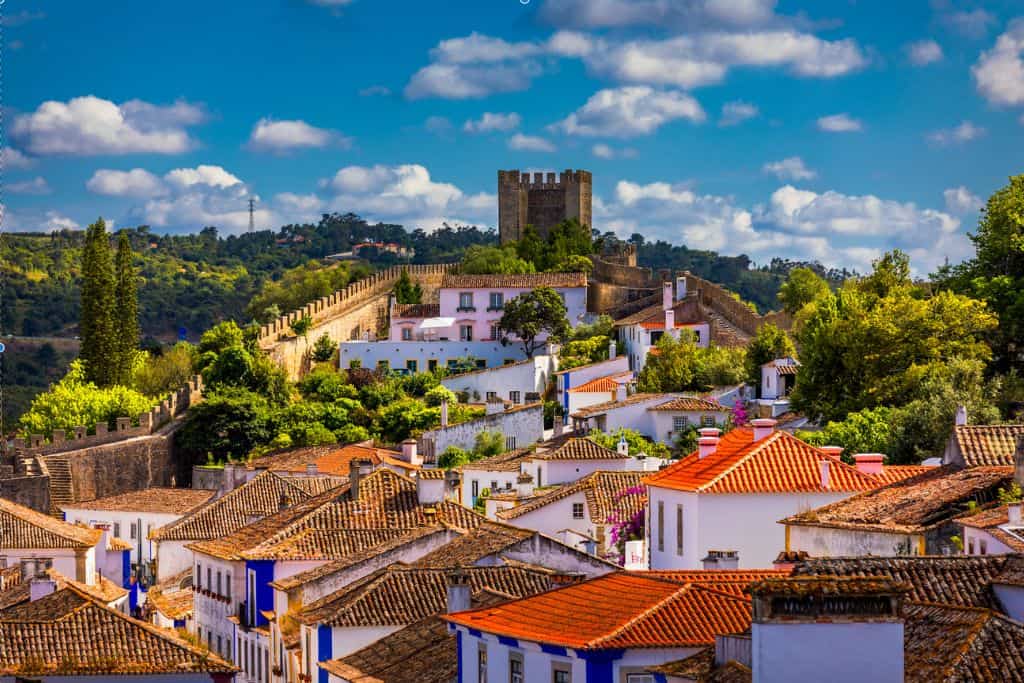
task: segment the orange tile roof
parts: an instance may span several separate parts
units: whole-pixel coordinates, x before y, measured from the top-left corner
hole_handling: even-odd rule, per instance
[[[315,465],[318,475],[349,477],[351,462],[356,459],[369,459],[374,466],[388,464],[411,470],[418,468],[402,460],[399,452],[375,447],[361,442],[342,446],[328,446],[302,447],[268,455],[253,461],[251,468],[256,469],[266,469],[272,472],[306,473],[309,465]]]
[[[72,525],[0,497],[0,548],[15,549],[83,549],[95,546],[103,535],[101,530]]]
[[[463,288],[467,289],[484,288],[518,288],[531,289],[544,286],[566,288],[587,287],[587,273],[578,272],[576,273],[540,273],[518,274],[478,274],[461,275],[448,273],[442,277],[441,289],[452,289]]]
[[[571,417],[589,417],[607,412],[621,407],[640,403],[657,401],[662,399],[666,401],[673,398],[670,394],[658,393],[635,393],[620,401],[612,400],[602,403],[584,407],[571,414]]]
[[[664,403],[650,407],[646,410],[653,411],[671,411],[728,412],[731,410],[715,401],[697,397],[678,397]]]
[[[550,492],[531,499],[527,502],[512,508],[501,510],[496,513],[499,519],[510,520],[558,501],[579,492],[583,493],[591,521],[596,524],[604,524],[613,514],[617,517],[626,517],[645,507],[648,498],[644,495],[634,494],[622,495],[625,490],[634,489],[640,485],[642,473],[637,471],[604,471],[598,470],[572,483],[559,487]]]
[[[616,381],[625,379],[632,378],[633,372],[625,372],[607,376],[600,377],[568,390],[569,393],[582,392],[590,393],[609,392],[614,392],[624,382]]]
[[[617,572],[578,584],[496,606],[452,614],[445,617],[449,622],[493,634],[547,644],[583,649],[666,647],[689,647],[712,644],[718,634],[740,632],[750,627],[751,603],[733,592],[720,590],[714,581],[684,584],[640,574]]]
[[[965,465],[969,467],[982,466],[1013,466],[1016,440],[1024,435],[1024,424],[1004,424],[1000,425],[959,425],[955,427],[953,436],[963,457]]]
[[[616,451],[603,447],[588,437],[572,437],[554,449],[536,449],[531,458],[535,460],[557,460],[561,461],[574,460],[623,460],[629,457],[621,455]]]
[[[664,320],[659,321],[649,321],[641,322],[639,326],[649,330],[657,330],[664,329]],[[686,323],[677,321],[674,325],[675,328],[685,328],[694,327],[699,325],[702,323]]]
[[[880,482],[880,485],[886,485],[914,477],[925,473],[934,470],[936,466],[916,465],[910,465],[894,466],[884,465],[881,473],[869,475]]]
[[[741,426],[722,436],[715,452],[702,459],[694,452],[677,462],[643,480],[648,486],[706,493],[803,493],[822,492],[821,461],[829,458],[825,453],[785,432],[775,431],[757,442],[753,440],[754,429]],[[848,465],[832,461],[830,467],[830,485],[828,491],[847,492],[873,490],[881,485],[878,481]]]
[[[184,488],[157,487],[143,489],[83,502],[70,503],[62,508],[109,511],[133,511],[175,514],[187,514],[213,499],[217,492],[213,490]]]

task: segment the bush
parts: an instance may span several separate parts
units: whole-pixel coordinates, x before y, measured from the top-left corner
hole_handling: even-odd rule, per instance
[[[625,437],[628,445],[630,455],[634,456],[641,452],[649,456],[664,458],[668,458],[670,455],[668,447],[660,443],[653,442],[643,437],[635,430],[622,428],[612,433],[605,433],[598,430],[592,430],[588,437],[603,447],[616,450],[620,438]]]
[[[347,377],[331,368],[327,367],[320,367],[315,369],[299,381],[298,388],[303,397],[308,400],[327,402],[333,402],[342,398],[355,399],[359,396],[356,388],[347,382]]]
[[[180,342],[161,355],[148,355],[145,361],[138,366],[133,374],[133,383],[136,390],[145,395],[155,397],[162,397],[182,386],[190,380],[194,374],[194,366],[198,359],[197,348],[187,342]]]
[[[458,402],[456,394],[444,386],[438,385],[426,392],[423,398],[426,405],[433,407],[441,406],[442,402],[447,401],[450,406]]]
[[[334,343],[330,338],[328,334],[324,333],[317,340],[314,344],[311,354],[314,360],[321,363],[330,361],[333,357],[337,348]]]

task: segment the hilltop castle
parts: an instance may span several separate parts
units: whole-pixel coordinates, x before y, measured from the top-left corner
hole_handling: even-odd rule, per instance
[[[588,171],[567,169],[556,177],[556,173],[531,173],[514,170],[498,170],[499,235],[502,244],[520,239],[527,225],[533,225],[544,238],[549,230],[563,220],[574,218],[584,225],[592,227],[592,174]]]

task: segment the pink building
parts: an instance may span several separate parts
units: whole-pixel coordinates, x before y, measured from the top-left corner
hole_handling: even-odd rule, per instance
[[[391,341],[494,341],[500,338],[497,328],[505,303],[525,292],[544,286],[552,288],[560,294],[566,306],[569,323],[574,327],[584,320],[587,303],[587,277],[585,273],[536,273],[516,275],[445,275],[440,290],[439,304],[394,305],[391,312],[390,337]]]

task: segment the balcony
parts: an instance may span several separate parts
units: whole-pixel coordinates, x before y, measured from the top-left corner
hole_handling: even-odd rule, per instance
[[[476,312],[476,306],[460,306],[456,308],[456,312],[460,313],[465,312]]]

